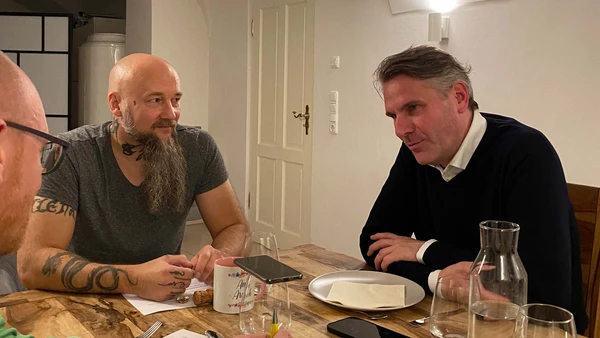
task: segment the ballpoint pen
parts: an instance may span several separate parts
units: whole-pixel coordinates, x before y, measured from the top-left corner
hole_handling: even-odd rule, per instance
[[[270,338],[275,338],[273,337],[277,334],[279,327],[279,325],[277,315],[277,308],[275,307],[273,311],[272,321],[270,331]]]

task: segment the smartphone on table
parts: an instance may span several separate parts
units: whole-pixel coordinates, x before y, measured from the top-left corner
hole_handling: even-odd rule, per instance
[[[257,278],[264,283],[268,284],[272,284],[302,279],[303,277],[302,273],[290,267],[267,255],[261,255],[259,256],[255,256],[239,258],[234,259],[234,263],[238,266]]]
[[[327,327],[328,332],[329,332],[343,338],[409,338],[409,337],[399,333],[359,318],[353,317],[348,317],[328,324]]]

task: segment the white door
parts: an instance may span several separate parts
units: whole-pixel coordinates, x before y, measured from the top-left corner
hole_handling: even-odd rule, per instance
[[[251,0],[251,18],[253,22],[251,41],[251,54],[250,195],[249,219],[252,230],[271,231],[277,236],[279,247],[285,248],[310,242],[310,213],[312,138],[312,115],[308,120],[308,130],[305,126],[306,118],[295,118],[294,114],[312,113],[313,85],[314,0]]]

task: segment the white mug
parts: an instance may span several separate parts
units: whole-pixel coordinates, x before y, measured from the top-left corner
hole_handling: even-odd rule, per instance
[[[213,286],[214,290],[213,301],[213,307],[215,311],[222,313],[233,314],[237,314],[241,311],[247,311],[253,308],[254,303],[254,299],[250,298],[250,300],[243,304],[244,298],[243,294],[246,284],[249,280],[247,272],[234,264],[235,257],[224,257],[216,260],[214,267],[214,279]],[[264,293],[265,287],[262,283],[260,290],[260,294],[255,297],[259,297]],[[252,291],[255,288],[247,288]]]

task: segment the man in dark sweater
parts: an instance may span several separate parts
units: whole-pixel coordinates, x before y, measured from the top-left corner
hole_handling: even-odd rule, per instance
[[[560,160],[552,145],[542,133],[511,118],[479,112],[468,75],[469,71],[448,53],[429,46],[419,46],[386,58],[376,72],[383,94],[387,116],[393,119],[396,134],[403,142],[396,160],[367,220],[360,237],[360,247],[366,262],[377,269],[400,275],[413,280],[429,291],[433,289],[439,276],[468,272],[468,268],[480,250],[479,223],[486,220],[503,220],[517,223],[521,226],[518,252],[528,273],[528,303],[552,303],[574,313],[578,332],[583,332],[588,325],[583,302],[579,239],[577,224],[567,192],[566,182]]]

